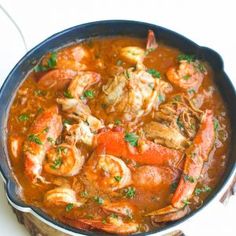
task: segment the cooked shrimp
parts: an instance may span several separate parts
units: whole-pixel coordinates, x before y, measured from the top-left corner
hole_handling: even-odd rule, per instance
[[[51,140],[56,140],[61,133],[62,129],[62,122],[61,117],[58,113],[58,109],[57,106],[53,106],[48,109],[44,111],[39,115],[35,119],[29,131],[28,137],[24,144],[25,166],[25,172],[32,182],[36,182],[38,179],[42,180],[44,179],[40,176],[42,168],[42,164],[45,157],[46,152],[52,145]]]
[[[178,69],[174,67],[169,68],[166,75],[167,75],[168,80],[177,86],[184,89],[185,90],[192,89],[196,92],[197,92],[203,81],[204,77],[207,73],[206,69],[205,71],[199,70],[199,68],[200,62],[196,60],[197,61],[193,61],[181,60]]]
[[[127,60],[131,63],[137,64],[138,63],[142,63],[145,56],[145,50],[139,47],[131,46],[126,47],[122,48],[120,54],[122,59],[126,59]]]
[[[148,33],[146,47],[146,51],[143,49],[139,47],[135,46],[130,46],[122,48],[120,54],[122,59],[128,60],[128,62],[136,64],[140,68],[144,68],[142,64],[145,57],[148,53],[154,50],[158,47],[158,44],[157,44],[154,32],[151,30],[149,30]]]
[[[43,167],[46,172],[54,175],[63,176],[73,176],[79,173],[84,163],[85,158],[81,154],[79,150],[74,146],[69,145],[64,143],[52,148],[47,152]]]
[[[123,188],[131,184],[132,183],[131,176],[131,172],[130,170],[122,160],[114,156],[110,155],[96,155],[96,153],[95,152],[86,164],[84,169],[84,173],[87,179],[94,185],[99,189],[103,191],[108,192]]]
[[[101,77],[98,73],[86,71],[87,72],[78,72],[77,76],[73,79],[68,88],[68,90],[73,97],[77,99],[81,99],[80,98],[83,94],[85,90],[94,84],[99,82],[101,78]]]
[[[77,73],[77,72],[74,71],[69,69],[53,69],[55,70],[51,70],[45,74],[41,77],[40,78],[38,82],[39,87],[43,89],[52,89],[57,90],[64,89],[70,82]]]
[[[68,204],[73,204],[73,206],[80,207],[83,203],[78,201],[76,197],[76,193],[71,188],[65,187],[58,187],[56,188],[51,190],[47,192],[46,193],[44,197],[44,204],[48,206],[64,206]]]

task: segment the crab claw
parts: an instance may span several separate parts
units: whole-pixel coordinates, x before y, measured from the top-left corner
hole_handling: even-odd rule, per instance
[[[209,153],[213,146],[215,138],[214,125],[213,120],[213,116],[212,111],[207,110],[203,115],[199,129],[194,139],[192,144],[186,151],[186,157],[183,172],[180,181],[171,201],[171,205],[153,212],[149,213],[148,215],[152,216],[156,215],[158,220],[166,221],[177,220],[189,212],[185,208],[189,203],[189,199],[190,199],[197,184],[197,181],[201,174],[204,162],[207,161]]]

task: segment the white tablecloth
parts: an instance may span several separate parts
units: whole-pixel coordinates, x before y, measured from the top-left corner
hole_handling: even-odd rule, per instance
[[[68,0],[64,1],[52,0],[31,1],[29,0],[0,0],[0,5],[4,7],[13,18],[21,29],[24,35],[28,49],[30,49],[44,39],[54,33],[75,25],[87,22],[108,19],[124,19],[144,21],[160,25],[180,33],[191,39],[201,45],[209,47],[217,51],[224,58],[225,70],[236,86],[236,65],[235,61],[236,47],[236,33],[235,29],[236,15],[236,5],[234,0],[205,1],[201,0],[196,1],[182,0],[175,1],[165,0],[125,0],[118,0],[114,1],[110,0]],[[235,225],[236,197],[232,197],[226,207],[220,203],[213,204],[200,213],[194,218],[184,225],[184,232],[188,235],[192,236],[203,235],[212,235],[216,236],[227,235],[236,235]],[[14,65],[25,53],[25,49],[20,37],[14,26],[0,9],[0,85],[3,82],[6,76]],[[23,226],[19,225],[6,200],[3,184],[0,179],[0,235],[5,236],[9,235],[20,236],[28,235]]]

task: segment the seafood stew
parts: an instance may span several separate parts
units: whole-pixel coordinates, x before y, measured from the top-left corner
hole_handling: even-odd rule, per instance
[[[19,89],[11,107],[8,120],[8,147],[12,169],[19,184],[21,197],[26,203],[38,207],[54,218],[70,226],[85,230],[98,230],[118,234],[129,234],[149,231],[171,221],[176,221],[200,206],[223,175],[226,163],[230,136],[230,126],[225,105],[213,81],[214,74],[207,63],[198,59],[193,55],[188,55],[158,41],[150,30],[146,40],[128,37],[116,37],[93,39],[79,43],[48,53],[35,66]]]

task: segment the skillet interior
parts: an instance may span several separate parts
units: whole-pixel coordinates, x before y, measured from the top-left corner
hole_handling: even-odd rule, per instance
[[[206,200],[202,207],[186,216],[180,220],[166,224],[163,228],[159,228],[153,231],[146,233],[142,233],[137,235],[147,235],[158,232],[176,225],[186,220],[191,217],[206,206],[219,192],[228,181],[229,177],[234,173],[236,156],[232,154],[236,151],[236,112],[234,108],[236,104],[236,96],[234,88],[223,69],[223,62],[220,56],[214,51],[208,48],[198,46],[197,44],[176,33],[161,27],[145,23],[129,21],[102,21],[76,26],[54,35],[43,42],[34,48],[24,56],[10,73],[2,87],[0,93],[1,106],[0,107],[0,126],[1,130],[0,147],[0,168],[3,176],[6,181],[6,189],[8,197],[13,204],[19,209],[24,210],[31,208],[22,202],[17,193],[18,191],[17,183],[9,167],[8,160],[8,156],[6,147],[6,127],[8,116],[8,111],[16,92],[26,75],[32,68],[32,61],[37,61],[47,52],[75,42],[95,37],[101,37],[123,35],[145,38],[148,29],[152,29],[156,34],[158,39],[168,45],[175,47],[188,54],[194,54],[198,58],[207,61],[211,66],[214,72],[214,80],[228,108],[231,125],[231,142],[227,167],[223,177],[216,188],[212,192]],[[109,234],[94,232],[85,232],[63,224],[49,217],[39,209],[31,207],[32,210],[42,218],[53,224],[75,233],[90,235],[111,235]]]

